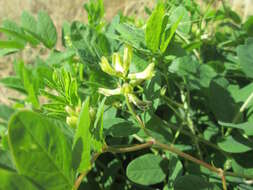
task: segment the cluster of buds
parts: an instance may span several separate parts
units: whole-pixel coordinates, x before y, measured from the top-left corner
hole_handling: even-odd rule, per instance
[[[69,106],[67,106],[66,105],[65,110],[68,115],[66,118],[66,122],[70,127],[75,128],[76,128],[77,124],[80,111],[80,107],[77,107],[74,109]]]
[[[145,102],[141,100],[135,95],[134,88],[142,83],[143,81],[151,79],[155,74],[155,73],[154,69],[155,65],[154,63],[149,64],[145,70],[141,72],[137,73],[129,73],[129,69],[132,58],[133,52],[132,48],[129,46],[124,47],[124,51],[123,62],[119,53],[114,53],[112,56],[112,65],[110,65],[106,57],[102,57],[101,59],[100,66],[103,71],[108,74],[115,77],[119,78],[119,80],[123,80],[123,84],[118,86],[118,88],[114,89],[99,88],[98,92],[106,96],[123,95],[132,103],[141,109],[145,109],[148,106],[149,102]]]
[[[67,112],[66,123],[72,128],[76,128],[78,123],[78,119],[80,114],[81,108],[81,106],[77,106],[76,108],[73,108],[69,106],[66,106],[65,108],[66,114]],[[97,110],[92,107],[89,107],[89,115],[91,123],[94,123],[96,118],[96,114]]]

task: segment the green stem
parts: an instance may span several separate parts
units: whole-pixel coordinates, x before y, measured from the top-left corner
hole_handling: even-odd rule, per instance
[[[226,156],[228,156],[228,153],[225,152],[216,145],[212,143],[209,141],[208,141],[201,137],[196,136],[189,132],[183,129],[180,130],[180,131],[182,134],[187,136],[193,139],[197,139],[198,141],[203,143],[219,151],[225,155]],[[165,122],[167,126],[173,130],[178,131],[180,128],[174,125],[170,124],[166,122]]]
[[[128,99],[127,95],[125,96],[126,104],[129,110],[132,115],[136,120],[147,136],[151,136],[150,134],[145,127],[145,125],[142,121],[140,117],[135,113],[134,109],[130,103]]]
[[[253,92],[252,92],[240,108],[236,115],[235,116],[232,122],[233,123],[237,123],[239,119],[241,114],[243,113],[250,103],[252,101],[253,97]],[[231,128],[229,129],[228,129],[225,135],[226,136],[227,136],[232,132],[232,128]]]
[[[238,121],[239,117],[245,110],[248,106],[252,100],[253,98],[253,92],[252,92],[241,107],[240,106],[239,112],[238,112],[233,120],[233,123],[236,123]]]
[[[181,96],[182,102],[184,106],[185,114],[186,116],[185,121],[187,124],[193,135],[196,136],[196,134],[195,127],[191,118],[191,116],[189,106],[190,102],[189,101],[190,97],[190,93],[188,89],[187,88],[187,92],[186,96],[182,90],[181,91]],[[193,141],[197,149],[198,153],[200,159],[203,160],[203,158],[199,144],[198,139],[194,138]]]
[[[181,34],[180,32],[176,31],[176,35],[180,38],[188,45],[190,44],[190,41]],[[200,59],[201,61],[200,55],[196,50],[195,48],[193,51],[193,52],[199,61]]]

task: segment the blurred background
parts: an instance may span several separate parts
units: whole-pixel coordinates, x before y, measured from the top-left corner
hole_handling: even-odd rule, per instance
[[[83,4],[89,0],[0,0],[0,22],[6,18],[14,20],[18,22],[23,10],[26,10],[36,15],[38,11],[42,9],[47,11],[52,18],[57,28],[59,35],[60,33],[62,24],[64,20],[70,21],[77,20],[85,22],[87,19],[86,13],[83,8]],[[156,0],[104,0],[105,10],[106,14],[105,16],[106,20],[110,20],[120,11],[127,15],[134,15],[137,17],[143,17],[147,16],[144,10],[145,6],[152,8]],[[240,14],[245,21],[246,17],[253,14],[253,0],[226,0],[227,4],[231,6],[233,10],[234,10]],[[11,61],[12,62],[11,57],[0,57],[0,78],[10,75],[13,73]],[[8,97],[11,96],[15,96],[15,92],[4,88],[0,85],[0,103],[9,104]],[[204,4],[211,1],[209,0],[198,0],[202,7],[206,5]],[[26,55],[21,54],[20,56],[25,59],[29,59],[29,57],[33,56],[32,54]],[[221,0],[216,0],[213,5],[219,7],[221,3]],[[60,48],[60,42],[57,48]]]

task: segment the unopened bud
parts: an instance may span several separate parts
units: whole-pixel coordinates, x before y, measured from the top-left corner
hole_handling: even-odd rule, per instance
[[[168,87],[164,86],[160,91],[160,95],[163,96],[166,94],[166,88]]]
[[[73,116],[71,115],[76,115],[76,113],[70,106],[66,106],[65,109],[65,111],[69,114],[67,115]]]
[[[108,74],[114,76],[116,76],[116,72],[111,66],[108,61],[106,57],[103,56],[101,59],[100,66],[103,71]]]
[[[100,88],[98,90],[99,93],[105,95],[103,96],[107,96],[120,95],[121,93],[121,88],[114,89],[110,89]]]
[[[71,116],[66,118],[66,122],[70,127],[75,128],[76,128],[78,120],[79,119],[75,116]]]
[[[126,75],[129,69],[132,58],[133,52],[133,50],[131,46],[127,45],[124,49],[123,65],[124,69],[124,75]]]

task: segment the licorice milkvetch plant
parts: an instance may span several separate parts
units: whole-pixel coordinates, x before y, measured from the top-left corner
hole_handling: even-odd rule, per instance
[[[244,20],[223,1],[220,7],[212,6],[215,1],[205,2],[202,7],[195,1],[181,0],[159,1],[151,7],[139,7],[146,12],[147,18],[141,18],[135,15],[124,15],[121,11],[108,23],[104,18],[105,10],[103,0],[91,0],[83,6],[88,15],[87,24],[79,21],[64,22],[61,31],[61,50],[57,49],[58,34],[53,21],[45,11],[39,11],[37,17],[25,11],[18,23],[8,19],[2,21],[0,28],[0,56],[13,56],[13,75],[0,79],[0,83],[7,88],[17,91],[18,97],[9,97],[10,105],[0,104],[0,189],[16,190],[65,190],[98,189],[153,190],[157,189],[168,190],[248,190],[252,189],[253,171],[253,132],[252,128],[253,116],[253,83],[252,55],[253,47],[253,16]],[[30,59],[21,59],[20,52],[25,56]],[[35,52],[36,56],[32,57],[30,51]]]

